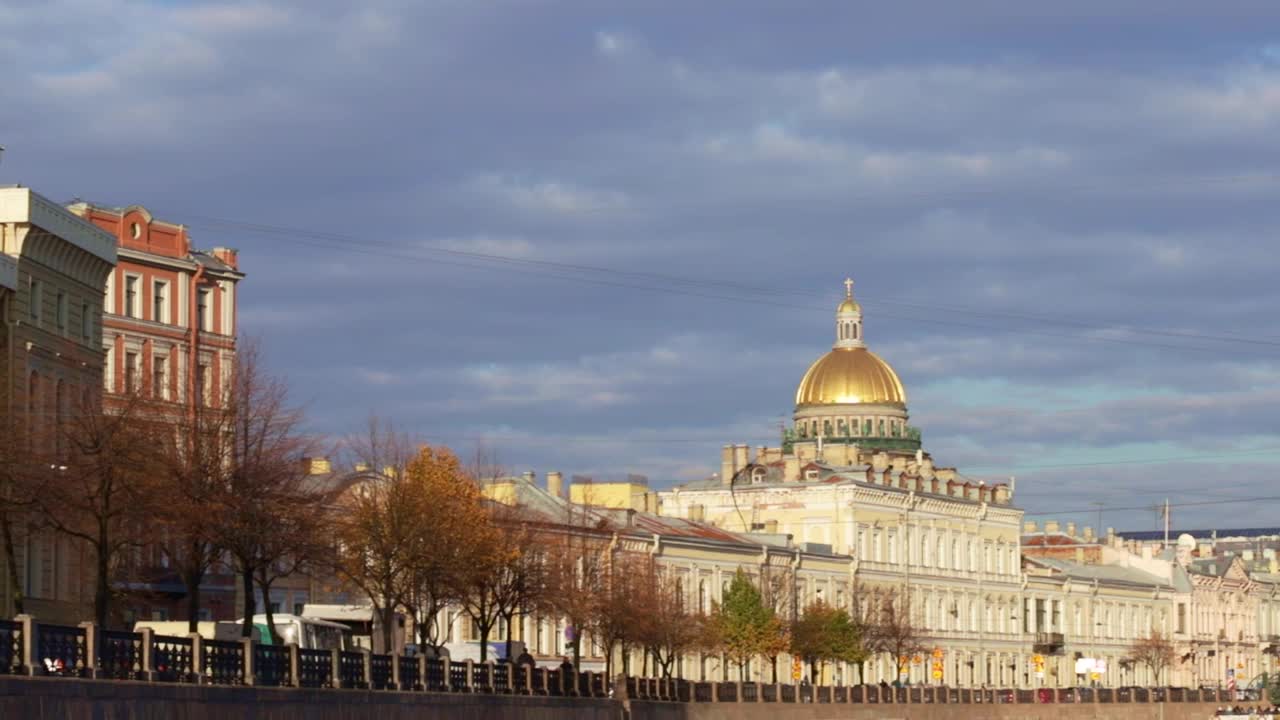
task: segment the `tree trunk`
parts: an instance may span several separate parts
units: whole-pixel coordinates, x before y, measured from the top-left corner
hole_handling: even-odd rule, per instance
[[[378,612],[381,622],[381,631],[383,643],[383,647],[382,652],[386,654],[393,654],[395,614],[394,607],[389,604],[380,609]]]
[[[580,666],[580,636],[578,628],[575,625],[574,632],[574,637],[571,643],[571,647],[573,659],[573,663],[575,670]]]
[[[243,564],[241,570],[241,577],[244,588],[243,599],[243,618],[241,634],[243,638],[252,638],[253,619],[255,603],[253,594],[254,586],[254,569],[247,564]]]
[[[274,614],[272,610],[270,598],[270,582],[260,579],[259,583],[262,595],[268,631],[271,637],[269,643],[273,645],[278,645],[282,644],[274,622]]]
[[[99,531],[96,550],[96,582],[94,606],[95,620],[100,628],[106,629],[109,607],[110,590],[109,583],[109,558],[107,554],[108,542],[108,536],[105,523],[99,523]]]
[[[483,624],[477,623],[480,636],[480,662],[483,663],[487,661],[488,643],[488,639],[491,627]]]
[[[188,558],[189,565],[182,575],[187,594],[188,633],[198,633],[199,612],[201,605],[200,587],[202,583],[205,571],[194,566],[200,565],[203,557],[202,548],[199,543],[193,542],[189,550],[192,554]]]
[[[12,523],[7,510],[0,512],[0,531],[3,535],[4,549],[11,591],[11,597],[15,614],[25,614],[25,599],[18,573],[16,558],[16,549],[13,537]]]
[[[776,685],[778,682],[778,676],[777,655],[773,655],[775,656],[771,656],[771,662],[772,674],[771,672],[772,679],[772,683]]]
[[[511,661],[512,657],[512,646],[513,616],[504,617],[506,623],[505,642],[505,655],[508,661]]]

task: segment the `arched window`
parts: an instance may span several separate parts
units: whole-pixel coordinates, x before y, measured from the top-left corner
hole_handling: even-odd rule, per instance
[[[830,420],[823,420],[823,433],[826,437],[831,435],[831,425]]]
[[[859,335],[859,325],[855,323],[852,326],[852,339],[857,340]]]

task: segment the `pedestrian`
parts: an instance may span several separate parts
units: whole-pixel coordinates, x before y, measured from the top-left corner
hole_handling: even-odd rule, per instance
[[[520,666],[527,666],[532,667],[536,664],[534,659],[527,649],[522,651],[516,659],[516,664]]]

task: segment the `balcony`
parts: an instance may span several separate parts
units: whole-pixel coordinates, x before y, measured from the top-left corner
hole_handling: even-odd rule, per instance
[[[1034,652],[1042,654],[1058,655],[1063,653],[1065,645],[1064,635],[1062,633],[1048,632],[1038,632],[1035,636],[1035,640],[1033,648]]]

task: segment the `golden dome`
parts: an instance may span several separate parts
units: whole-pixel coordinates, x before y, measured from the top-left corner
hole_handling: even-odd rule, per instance
[[[848,312],[860,312],[861,310],[859,304],[850,297],[846,297],[840,304],[837,309],[837,313]]]
[[[803,377],[796,394],[796,406],[843,404],[884,404],[906,407],[906,393],[895,371],[875,354],[863,347],[833,349],[813,363]]]

